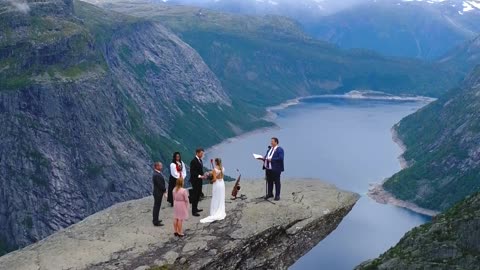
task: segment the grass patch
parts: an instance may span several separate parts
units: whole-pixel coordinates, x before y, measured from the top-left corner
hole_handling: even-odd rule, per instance
[[[69,67],[68,68],[59,70],[60,74],[64,77],[70,78],[74,79],[75,78],[81,77],[81,75],[95,68],[96,66],[89,63],[81,63],[81,64]]]
[[[28,216],[24,218],[23,222],[22,222],[26,229],[31,230],[33,227],[33,220],[31,216]]]
[[[151,267],[147,270],[168,270],[175,269],[173,265],[161,265],[163,266],[157,266]]]
[[[23,89],[33,84],[33,82],[28,74],[20,74],[20,75],[8,77],[9,78],[4,78],[0,79],[0,91],[5,90],[10,90]]]
[[[0,256],[1,256],[10,252],[15,249],[7,242],[7,241],[5,236],[1,234],[0,235]]]
[[[102,175],[103,171],[105,166],[103,165],[91,164],[87,166],[85,170],[88,177],[91,178],[95,178]]]

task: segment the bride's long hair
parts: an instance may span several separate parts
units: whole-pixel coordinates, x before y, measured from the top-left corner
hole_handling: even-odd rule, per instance
[[[215,158],[215,164],[218,168],[220,171],[220,175],[216,177],[219,178],[224,178],[223,168],[222,161],[220,158]]]

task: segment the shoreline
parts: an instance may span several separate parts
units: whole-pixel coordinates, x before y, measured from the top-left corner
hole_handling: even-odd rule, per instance
[[[260,133],[267,131],[274,130],[280,127],[274,122],[278,114],[274,113],[276,111],[288,108],[288,107],[300,104],[302,99],[313,97],[311,96],[306,96],[304,97],[300,97],[288,100],[284,102],[277,105],[266,107],[265,110],[266,111],[265,115],[262,119],[270,122],[273,126],[263,127],[259,128],[245,132],[233,137],[225,139],[218,143],[212,146],[205,149],[207,152],[215,149],[222,146],[224,144],[231,143],[246,136],[248,136]]]
[[[402,170],[408,168],[409,166],[408,162],[407,161],[404,157],[403,155],[404,153],[407,149],[406,145],[403,142],[399,137],[398,133],[395,128],[398,125],[396,125],[391,128],[391,133],[393,142],[397,144],[400,148],[402,151],[402,152],[397,158],[400,164]]]
[[[383,188],[383,183],[388,179],[386,179],[380,183],[371,184],[367,193],[368,197],[369,197],[378,203],[392,205],[410,210],[417,213],[431,217],[437,216],[440,212],[434,210],[423,208],[411,202],[405,201],[397,198],[392,194]],[[395,128],[396,124],[391,130],[392,138],[393,142],[397,144],[403,152],[397,157],[399,162],[402,170],[409,167],[408,163],[403,156],[403,154],[407,148],[406,146],[400,138]]]
[[[266,108],[266,116],[263,118],[268,121],[272,121],[275,120],[277,115],[275,111],[286,109],[286,108],[300,104],[304,100],[318,98],[339,98],[343,99],[364,100],[391,101],[399,101],[422,102],[427,104],[437,100],[434,98],[423,96],[396,96],[381,92],[371,91],[366,90],[364,91],[357,90],[353,90],[343,94],[328,94],[312,95],[294,98],[286,101],[277,105],[271,106]],[[402,147],[405,147],[402,142]]]
[[[407,209],[412,211],[426,216],[433,217],[439,214],[440,212],[434,210],[423,208],[413,203],[406,201],[401,200],[396,198],[390,193],[383,188],[383,183],[379,183],[371,184],[368,191],[367,195],[372,199],[378,203],[383,204],[387,204]]]
[[[272,123],[274,125],[270,127],[265,127],[246,132],[234,137],[226,139],[215,145],[206,149],[206,151],[210,151],[222,146],[224,143],[231,143],[243,137],[262,132],[279,128],[274,121],[278,117],[276,111],[300,104],[303,100],[315,98],[337,98],[352,99],[375,100],[398,101],[402,101],[423,102],[427,104],[435,100],[436,99],[422,96],[409,96],[405,97],[385,95],[386,96],[368,96],[362,95],[362,92],[356,91],[352,91],[344,94],[335,94],[313,95],[290,99],[277,105],[271,106],[266,108],[266,114],[263,119]],[[388,204],[404,208],[420,214],[432,217],[441,212],[423,208],[413,203],[398,199],[383,188],[383,183],[386,179],[380,183],[372,183],[368,189],[367,196],[379,203],[384,204]],[[395,129],[395,126],[391,128],[392,139],[400,148],[402,152],[397,158],[402,169],[408,168],[408,162],[404,159],[403,154],[406,151],[407,147],[399,137]]]
[[[245,132],[233,137],[225,139],[222,141],[212,146],[205,149],[205,152],[208,152],[214,150],[219,147],[220,147],[225,144],[232,143],[244,137],[264,132],[264,131],[268,131],[272,130],[279,129],[278,125],[277,125],[273,122],[271,123],[274,125],[267,127],[263,127],[252,130]]]

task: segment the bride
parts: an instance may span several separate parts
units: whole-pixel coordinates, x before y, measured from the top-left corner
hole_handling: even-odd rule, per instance
[[[200,220],[201,223],[209,223],[215,221],[222,220],[226,217],[225,206],[225,195],[224,172],[224,168],[222,167],[222,163],[221,159],[217,158],[215,160],[215,167],[212,171],[213,178],[212,191],[212,198],[210,208],[210,215],[205,218]]]

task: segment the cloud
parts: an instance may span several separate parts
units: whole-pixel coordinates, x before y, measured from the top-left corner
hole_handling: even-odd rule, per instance
[[[30,10],[30,8],[26,0],[8,0],[8,1],[14,8],[23,13],[28,13]]]

